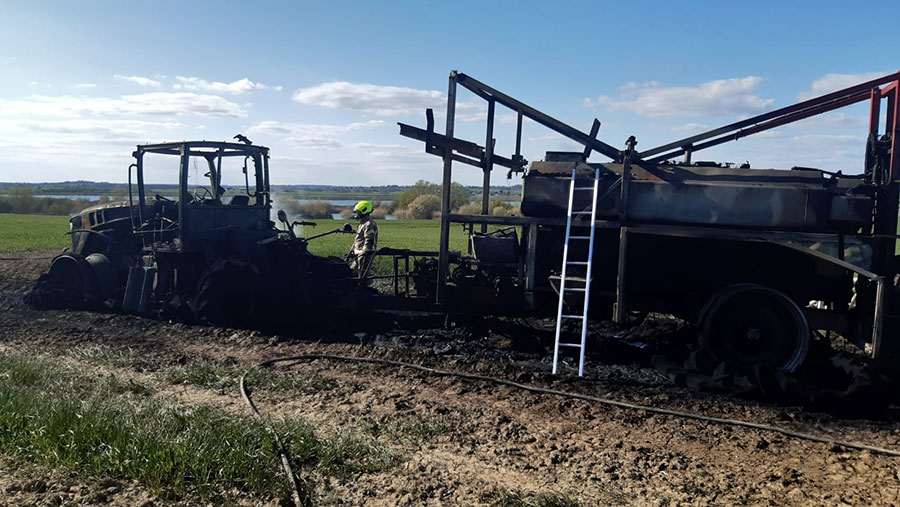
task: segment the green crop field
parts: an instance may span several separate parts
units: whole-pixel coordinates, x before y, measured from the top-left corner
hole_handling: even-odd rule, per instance
[[[68,217],[62,216],[34,215],[0,214],[0,251],[61,249],[69,244],[69,237],[64,234],[68,231]],[[440,223],[436,220],[418,221],[408,220],[378,220],[379,247],[385,247],[435,251],[438,249]],[[352,234],[335,234],[330,236],[312,240],[309,245],[310,251],[318,255],[343,257],[348,251],[353,239]],[[355,229],[356,221],[326,220],[317,220],[317,227],[306,227],[297,231],[299,235],[310,236],[342,227],[344,223],[350,223]],[[451,250],[464,251],[466,247],[466,239],[459,225],[451,227]]]
[[[378,248],[385,247],[426,251],[437,251],[439,247],[440,222],[436,220],[377,220],[377,224],[379,232]],[[342,257],[347,253],[353,240],[354,234],[336,234],[309,241],[309,251],[317,255]],[[308,237],[342,227],[346,223],[350,223],[355,232],[357,222],[352,220],[315,220],[317,227],[305,227],[297,230],[298,235]],[[466,239],[460,225],[451,228],[451,250],[466,251]]]
[[[0,252],[19,250],[60,250],[69,244],[70,238],[64,234],[69,231],[68,216],[0,214]]]

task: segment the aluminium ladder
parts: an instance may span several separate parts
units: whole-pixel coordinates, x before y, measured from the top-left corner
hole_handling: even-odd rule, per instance
[[[583,376],[585,349],[587,334],[587,322],[595,232],[596,228],[596,209],[600,174],[600,170],[596,168],[593,186],[577,186],[576,181],[577,165],[573,170],[570,185],[566,231],[563,253],[559,292],[559,303],[557,317],[552,373],[556,375],[558,368],[559,351],[561,347],[579,348],[579,376]],[[564,319],[581,321],[581,336],[580,343],[561,342],[561,327]],[[572,210],[576,191],[586,191],[592,189],[592,199],[589,207],[579,211]],[[574,293],[583,293],[583,304],[581,313],[564,313],[567,307],[566,296]],[[567,278],[569,266],[583,266],[585,270],[584,287],[567,287],[569,281],[581,282],[575,277]],[[583,225],[577,223],[576,227],[589,229],[589,235],[572,235],[573,216],[590,215],[590,223]],[[575,240],[579,246],[576,250],[585,251],[584,241],[587,241],[587,260],[570,260],[570,240]]]

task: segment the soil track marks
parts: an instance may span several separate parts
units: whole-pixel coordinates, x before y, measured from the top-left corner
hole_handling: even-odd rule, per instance
[[[275,368],[287,374],[322,379],[327,388],[309,391],[259,391],[253,396],[266,415],[302,415],[322,426],[351,426],[387,442],[402,454],[400,465],[388,471],[343,478],[313,478],[322,504],[341,500],[352,505],[482,505],[557,493],[585,504],[776,504],[780,505],[839,504],[891,505],[900,497],[900,459],[847,450],[756,431],[596,405],[586,402],[525,392],[505,386],[430,375],[413,370],[375,365],[316,361]],[[22,252],[4,256],[24,260],[0,260],[0,346],[65,351],[79,346],[134,350],[134,361],[118,367],[122,373],[154,381],[165,368],[204,362],[246,367],[269,358],[305,354],[327,354],[381,357],[443,369],[491,375],[541,386],[673,409],[776,425],[889,448],[900,448],[900,424],[895,420],[851,420],[816,412],[678,388],[643,361],[604,345],[592,357],[587,380],[549,376],[547,330],[530,331],[516,321],[484,321],[442,329],[417,328],[416,320],[381,327],[376,333],[343,325],[290,336],[161,322],[137,317],[78,311],[36,311],[20,303],[24,293],[47,265],[46,252]],[[243,410],[238,393],[157,382],[186,402],[214,404],[233,411]],[[54,493],[25,488],[34,475],[11,475],[0,481],[0,491],[9,502],[50,502]],[[125,504],[148,495],[131,488],[109,489],[105,500]],[[66,478],[66,489],[88,493],[100,479]]]

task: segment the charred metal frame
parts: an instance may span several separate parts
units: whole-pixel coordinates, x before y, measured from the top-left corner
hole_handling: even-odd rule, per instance
[[[445,135],[434,133],[434,117],[432,109],[426,110],[426,130],[400,123],[400,134],[424,142],[426,152],[442,157],[444,163],[441,208],[441,222],[437,303],[444,303],[446,281],[449,275],[449,233],[450,223],[478,223],[484,232],[488,224],[509,224],[533,226],[557,221],[529,219],[510,221],[488,216],[490,175],[494,165],[505,167],[512,172],[523,172],[527,162],[521,155],[521,143],[523,116],[585,146],[584,153],[586,158],[594,150],[614,160],[622,159],[622,152],[596,138],[601,123],[595,119],[590,134],[586,134],[465,74],[452,71],[449,76]],[[482,215],[451,215],[449,203],[453,161],[481,168],[484,173],[482,196]],[[454,137],[455,115],[458,85],[462,86],[481,98],[488,103],[487,123],[485,147]],[[495,109],[497,103],[517,113],[515,153],[508,158],[495,154],[493,132]],[[533,280],[526,277],[526,298],[533,287]],[[533,266],[526,266],[526,271],[533,273]]]
[[[443,157],[443,177],[437,303],[446,303],[446,285],[449,274],[449,229],[451,223],[480,224],[483,232],[489,224],[517,225],[529,228],[524,271],[526,303],[532,301],[534,286],[534,244],[538,225],[562,225],[563,219],[523,217],[496,217],[488,215],[490,174],[496,164],[514,172],[522,172],[527,162],[521,155],[522,120],[526,117],[582,145],[585,160],[595,151],[616,162],[625,164],[622,176],[608,191],[619,191],[621,210],[617,221],[599,220],[594,225],[605,228],[618,228],[620,240],[614,321],[623,322],[626,314],[625,283],[628,234],[671,234],[674,228],[628,224],[627,208],[631,163],[656,164],[683,156],[683,163],[690,164],[692,153],[867,100],[870,104],[869,138],[878,139],[882,99],[886,101],[885,135],[891,136],[890,158],[884,176],[872,175],[877,194],[874,226],[871,232],[875,245],[872,271],[861,272],[839,258],[827,259],[877,283],[872,348],[877,352],[881,336],[885,277],[879,275],[891,265],[898,237],[898,208],[900,194],[900,71],[850,87],[639,152],[635,148],[637,142],[632,135],[623,151],[596,139],[601,123],[595,118],[589,133],[583,132],[535,109],[463,73],[452,71],[449,76],[445,135],[434,133],[434,111],[426,109],[426,130],[400,123],[400,134],[424,142],[426,152]],[[449,196],[453,161],[481,168],[484,173],[481,215],[450,214]],[[461,85],[488,103],[484,146],[454,137],[457,88]],[[493,134],[495,107],[498,103],[517,113],[515,153],[508,158],[495,154]],[[754,240],[760,235],[737,229],[728,230],[719,228],[713,234],[739,240]],[[701,227],[682,228],[680,233],[702,238],[708,232]],[[822,256],[808,249],[801,249],[811,256]]]
[[[269,186],[269,156],[267,147],[237,143],[206,141],[164,143],[138,146],[133,155],[135,162],[128,167],[129,203],[132,208],[137,210],[137,225],[132,217],[132,229],[135,234],[144,235],[145,247],[148,241],[146,237],[172,230],[142,230],[139,224],[144,224],[148,218],[147,214],[146,193],[143,167],[145,154],[175,155],[179,157],[179,195],[177,204],[178,214],[177,236],[179,245],[183,245],[187,202],[189,193],[188,176],[190,157],[201,157],[207,160],[211,174],[211,185],[212,197],[218,202],[212,207],[215,213],[221,205],[218,189],[221,183],[221,162],[223,157],[249,157],[258,162],[259,169],[254,177],[257,191],[255,205],[270,207],[271,201]],[[132,188],[132,167],[136,172],[138,204],[135,206]],[[218,161],[214,167],[213,160]]]

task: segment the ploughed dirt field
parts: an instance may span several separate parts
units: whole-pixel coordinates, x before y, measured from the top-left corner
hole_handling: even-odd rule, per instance
[[[261,391],[253,397],[266,416],[304,417],[320,432],[341,426],[369,436],[393,453],[392,465],[376,470],[329,476],[313,470],[296,469],[316,504],[377,505],[846,505],[893,505],[900,502],[900,458],[797,439],[767,431],[698,421],[531,392],[488,382],[434,375],[402,367],[317,360],[272,368],[280,375],[317,380],[305,388]],[[298,316],[296,332],[269,333],[185,325],[122,315],[79,311],[37,311],[22,304],[22,296],[48,264],[53,252],[0,253],[0,350],[58,354],[77,349],[126,350],[140,360],[98,365],[99,373],[147,383],[188,404],[209,404],[236,414],[250,414],[237,389],[186,382],[159,382],[159,372],[198,363],[241,370],[266,359],[305,354],[327,354],[383,358],[446,370],[494,376],[521,383],[662,408],[754,422],[890,449],[900,449],[900,421],[893,406],[865,418],[856,412],[842,414],[721,393],[700,392],[678,386],[649,363],[657,339],[681,332],[677,324],[661,318],[643,325],[647,348],[629,347],[610,340],[591,342],[586,378],[550,376],[552,322],[473,318],[466,322],[407,317],[393,322],[388,316]],[[148,486],[122,477],[99,477],[79,473],[78,467],[57,469],[12,455],[0,455],[0,505],[108,503],[119,505],[191,505],[208,501],[188,495],[178,498],[161,496]],[[289,503],[289,497],[234,493],[230,501],[247,505]]]

